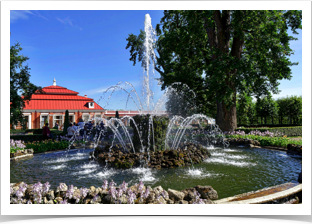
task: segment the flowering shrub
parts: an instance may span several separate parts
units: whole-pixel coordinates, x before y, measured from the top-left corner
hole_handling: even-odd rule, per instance
[[[195,200],[196,201],[192,203],[195,204],[205,204],[201,198],[200,197],[199,191],[198,193],[195,189],[194,192],[194,193],[196,197]]]
[[[108,181],[104,180],[102,187],[103,191],[96,192],[96,194],[91,194],[90,190],[84,187],[76,190],[73,185],[68,186],[64,183],[60,183],[57,188],[57,192],[62,191],[63,198],[60,200],[55,198],[53,204],[70,204],[74,203],[78,204],[85,203],[84,199],[88,199],[92,203],[97,203],[101,202],[104,196],[108,195],[114,200],[110,201],[116,204],[136,204],[149,203],[149,202],[162,204],[166,202],[169,198],[168,192],[164,190],[161,191],[155,190],[151,195],[149,187],[145,187],[142,181],[128,189],[128,183],[124,182],[117,187],[117,184],[112,180],[108,185]],[[16,204],[42,204],[45,197],[45,202],[54,192],[49,191],[50,187],[49,181],[44,184],[39,182],[35,184],[28,188],[32,193],[27,193],[34,196],[29,198],[25,194],[27,188],[27,184],[22,182],[18,187],[18,188],[15,192],[12,184],[10,184],[10,191],[11,203]],[[200,194],[194,189],[194,193],[196,197],[194,204],[204,204],[204,201],[200,198]]]
[[[282,133],[278,132],[273,133],[273,132],[268,131],[268,130],[264,132],[262,132],[258,130],[254,130],[252,131],[247,135],[263,136],[271,137],[275,137],[283,135]],[[244,136],[247,134],[243,131],[239,130],[240,131],[225,132],[223,133],[227,136],[234,135]]]
[[[25,146],[24,141],[18,140],[10,139],[10,153],[13,153],[17,151],[18,150],[24,150],[26,148],[26,144]]]
[[[281,133],[277,133],[273,134],[272,132],[267,131],[263,132],[257,131],[251,131],[248,135],[244,134],[244,131],[239,131],[235,132],[229,132],[225,133],[227,139],[228,138],[240,138],[242,137],[250,139],[259,141],[260,145],[263,146],[274,146],[287,148],[288,143],[289,144],[302,145],[302,140],[297,140],[289,139],[283,136],[284,137],[276,137],[278,136],[282,136],[282,134]]]

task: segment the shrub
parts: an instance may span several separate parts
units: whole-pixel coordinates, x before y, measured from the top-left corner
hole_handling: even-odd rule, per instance
[[[41,142],[37,141],[35,141],[26,143],[26,147],[28,148],[32,148],[34,151],[34,153],[37,153],[49,151],[59,149],[65,149],[69,146],[69,142],[67,141],[53,141],[50,139],[42,141]]]
[[[226,135],[227,138],[246,138],[259,141],[260,145],[263,146],[273,146],[282,147],[286,148],[288,144],[291,144],[302,145],[302,140],[297,140],[289,139],[285,137],[273,137],[254,135]]]
[[[285,135],[290,136],[302,136],[302,126],[297,126],[295,127],[284,127],[266,128],[237,128],[236,131],[243,131],[247,134],[248,134],[253,131],[257,131],[264,132],[268,131],[273,133],[276,135],[281,136]],[[279,133],[281,134],[278,134]]]
[[[18,150],[24,150],[26,147],[23,141],[19,140],[10,139],[10,153],[13,153],[17,151]]]

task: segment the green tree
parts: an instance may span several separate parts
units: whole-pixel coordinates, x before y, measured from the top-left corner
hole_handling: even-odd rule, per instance
[[[288,113],[290,117],[291,123],[292,124],[301,124],[302,118],[302,96],[291,96],[290,99],[290,103]]]
[[[279,124],[284,124],[285,122],[285,118],[287,115],[287,113],[289,102],[288,96],[287,98],[278,98],[276,101],[278,105],[279,109],[278,112]],[[287,121],[286,122],[287,124]]]
[[[69,126],[69,112],[67,109],[65,112],[65,116],[64,125],[63,134],[66,135],[67,134],[67,130]]]
[[[17,43],[10,47],[10,114],[11,112],[10,123],[13,125],[17,125],[19,121],[23,126],[26,122],[22,112],[26,102],[28,104],[32,94],[33,94],[37,91],[42,92],[42,88],[31,83],[29,79],[30,77],[30,69],[26,63],[29,58],[19,53],[22,49],[19,43]]]
[[[272,125],[274,122],[274,117],[275,119],[278,115],[278,106],[277,102],[273,99],[271,95],[269,93],[269,95],[262,98],[259,98],[257,99],[256,108],[258,116],[261,117],[261,124],[263,121],[262,119],[264,118],[264,124],[267,124],[267,118],[271,118]]]
[[[280,98],[277,101],[277,102],[280,108],[279,112],[278,110],[279,119],[280,123],[284,121],[285,123],[292,124],[301,124],[302,120],[302,96],[286,96],[288,97]]]
[[[237,127],[236,112],[236,93],[245,93],[259,97],[270,92],[277,94],[280,79],[291,79],[291,71],[290,66],[297,64],[290,61],[289,56],[294,53],[290,47],[290,40],[297,40],[286,32],[290,28],[294,34],[297,29],[301,29],[302,12],[293,10],[287,11],[276,10],[272,11],[265,10],[251,11],[253,10],[239,11],[217,10],[213,11],[193,10],[181,11],[177,10],[171,11],[165,10],[164,16],[156,27],[158,38],[155,48],[159,55],[155,59],[155,68],[160,74],[163,89],[175,82],[184,82],[196,91],[202,90],[207,102],[214,102],[217,108],[216,122],[223,131],[232,131]],[[141,30],[140,36],[129,35],[127,48],[130,47],[131,61],[142,61],[142,49],[140,41],[143,35]]]
[[[191,91],[190,90],[187,86],[179,84],[174,84],[168,93],[168,97],[166,102],[165,104],[166,110],[169,114],[171,116],[177,115],[179,116],[186,117],[198,112],[199,110],[196,105],[195,103],[196,97],[195,93]]]
[[[117,110],[115,116],[117,118],[119,118],[119,114]]]
[[[255,111],[254,104],[252,100],[252,97],[247,95],[248,94],[239,94],[237,100],[237,118],[238,124],[246,124],[248,125],[252,123],[253,120],[254,122],[255,116]]]

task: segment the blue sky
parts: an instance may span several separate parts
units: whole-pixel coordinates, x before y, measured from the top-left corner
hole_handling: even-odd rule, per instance
[[[20,42],[23,49],[22,53],[30,58],[27,63],[31,69],[31,82],[42,87],[52,85],[54,77],[58,85],[79,92],[79,95],[88,95],[106,109],[125,109],[126,95],[121,91],[116,91],[111,99],[107,100],[109,94],[104,95],[104,101],[101,97],[105,89],[120,82],[131,82],[140,96],[141,95],[143,70],[139,63],[135,66],[129,61],[130,55],[129,50],[125,49],[127,43],[126,39],[130,33],[139,34],[139,30],[144,28],[144,22],[145,14],[150,14],[154,28],[163,15],[163,11],[139,10],[103,10],[76,10],[46,10],[34,11],[20,10],[18,11],[11,11],[10,26],[11,38],[10,36],[11,45]],[[295,62],[299,62],[298,66],[292,66],[292,81],[282,80],[280,85],[281,93],[274,98],[283,97],[287,95],[302,95],[302,33],[299,29],[298,41],[291,42],[291,46],[295,53],[290,59]],[[155,101],[163,94],[155,82],[152,89]],[[135,106],[130,103],[127,109],[136,110]],[[160,77],[155,73],[154,78]]]

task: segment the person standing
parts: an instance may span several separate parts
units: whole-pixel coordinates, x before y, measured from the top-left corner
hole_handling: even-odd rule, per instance
[[[68,129],[67,130],[67,134],[69,138],[72,138],[75,132],[74,127],[73,129],[73,125],[74,124],[70,123]]]
[[[47,122],[43,128],[43,138],[46,139],[47,139],[51,137],[51,133],[49,127],[48,128],[48,124]]]
[[[80,136],[83,136],[84,134],[84,128],[85,124],[81,118],[78,123],[79,128],[80,132],[79,130],[80,134]]]

